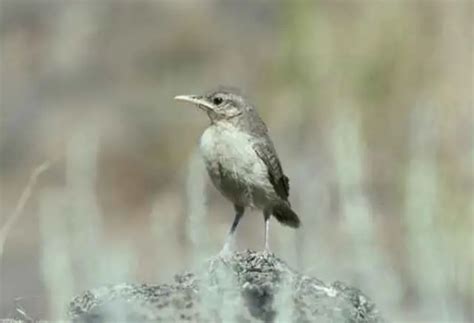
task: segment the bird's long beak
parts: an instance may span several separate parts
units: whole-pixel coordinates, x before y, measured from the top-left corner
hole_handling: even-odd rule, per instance
[[[202,96],[194,95],[179,95],[174,97],[174,99],[179,101],[183,101],[195,104],[200,108],[206,111],[212,110],[213,106]]]

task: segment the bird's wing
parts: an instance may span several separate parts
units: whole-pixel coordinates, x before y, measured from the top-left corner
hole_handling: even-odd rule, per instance
[[[284,174],[279,160],[274,147],[272,143],[269,139],[256,142],[253,147],[257,154],[267,167],[269,179],[275,191],[282,199],[287,200],[289,196],[289,181],[288,177]]]

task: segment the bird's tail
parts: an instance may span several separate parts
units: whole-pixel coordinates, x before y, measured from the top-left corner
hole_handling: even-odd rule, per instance
[[[279,203],[273,208],[272,213],[275,218],[281,223],[288,226],[295,228],[299,227],[301,223],[299,218],[297,214],[292,210],[289,204],[285,203]]]

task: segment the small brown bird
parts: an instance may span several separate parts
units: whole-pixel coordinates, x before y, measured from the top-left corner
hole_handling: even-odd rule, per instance
[[[265,223],[265,250],[269,252],[269,220],[272,215],[282,224],[295,228],[299,227],[300,221],[297,215],[292,209],[288,200],[289,194],[289,179],[284,174],[273,144],[268,134],[267,128],[255,109],[238,91],[224,88],[220,88],[203,95],[178,95],[175,99],[192,103],[208,114],[211,125],[204,131],[200,141],[200,150],[205,162],[207,170],[214,185],[222,194],[234,204],[235,212],[235,217],[223,248],[224,252],[228,251],[235,230],[247,207],[256,208],[263,211]]]

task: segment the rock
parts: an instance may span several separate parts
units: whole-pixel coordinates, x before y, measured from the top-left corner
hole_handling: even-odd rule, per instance
[[[339,282],[328,285],[317,279],[300,274],[290,268],[281,260],[270,253],[246,251],[232,254],[225,258],[217,257],[210,260],[195,273],[186,273],[175,276],[175,282],[171,284],[154,285],[138,284],[123,284],[90,290],[73,299],[69,307],[69,316],[76,322],[126,321],[131,322],[230,322],[276,322],[382,322],[382,318],[372,302],[359,290]]]

